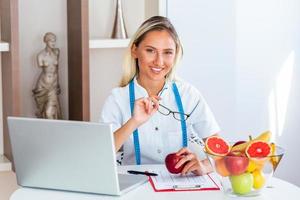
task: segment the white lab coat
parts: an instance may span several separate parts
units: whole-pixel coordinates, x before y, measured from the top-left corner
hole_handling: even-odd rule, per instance
[[[164,163],[165,156],[170,153],[178,151],[182,146],[182,134],[180,121],[174,119],[172,114],[165,116],[158,112],[156,112],[149,120],[138,128],[139,134],[140,151],[141,157],[141,164],[153,164]],[[198,100],[200,100],[200,102],[190,118],[186,121],[187,127],[187,135],[189,140],[194,137],[205,138],[214,133],[218,133],[220,129],[210,109],[201,94],[196,88],[185,82],[181,81],[176,81],[177,86],[182,100],[183,108],[185,113],[189,114],[196,105]],[[113,131],[115,131],[128,121],[131,116],[129,94],[129,84],[125,87],[119,87],[112,90],[110,95],[106,100],[101,115],[100,122],[112,123]],[[178,111],[178,110],[171,82],[166,82],[160,94],[161,99],[159,103],[174,111]],[[125,165],[136,164],[135,158],[133,138],[133,133],[123,146],[124,156],[122,163]],[[137,82],[135,77],[134,81],[135,89],[135,98],[148,97],[147,91],[141,86]],[[200,156],[202,152],[195,152]],[[187,147],[190,148],[190,142]],[[199,147],[198,149],[194,151],[199,151]]]

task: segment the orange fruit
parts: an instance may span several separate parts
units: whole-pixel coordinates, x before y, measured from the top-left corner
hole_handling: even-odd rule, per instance
[[[255,141],[260,141],[269,142],[272,134],[271,133],[270,131],[266,131],[262,133],[257,137],[255,138],[254,139],[244,143],[242,143],[238,145],[232,147],[232,151],[239,151],[244,152],[249,145],[251,143]]]
[[[267,142],[260,140],[256,141],[254,141],[250,143],[247,147],[245,151],[246,155],[250,158],[263,158],[268,156],[271,155],[272,152],[271,147]]]
[[[226,169],[226,165],[224,161],[224,158],[219,159],[215,160],[215,165],[217,173],[224,177],[229,176],[230,174],[227,168]]]
[[[230,146],[228,142],[222,138],[218,136],[211,136],[207,138],[205,142],[205,148],[207,152],[213,155],[222,156],[223,156],[227,155],[230,151]]]

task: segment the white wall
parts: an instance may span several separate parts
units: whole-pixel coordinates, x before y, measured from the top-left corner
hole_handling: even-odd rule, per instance
[[[246,138],[248,134],[256,135],[263,131],[268,129],[272,130],[275,141],[286,149],[286,153],[275,175],[300,186],[300,176],[298,172],[300,161],[298,154],[297,143],[300,137],[298,131],[300,127],[299,122],[300,109],[297,104],[300,94],[299,82],[300,30],[300,2],[296,0],[248,0],[243,1],[237,0],[224,1],[214,0],[191,0],[187,3],[180,0],[168,0],[168,15],[173,22],[182,38],[185,50],[184,58],[180,72],[182,77],[196,85],[206,98],[223,130],[222,134],[227,138],[236,140]]]
[[[169,0],[167,13],[177,30],[183,44],[184,54],[182,62],[179,71],[180,76],[186,80],[194,84],[203,94],[214,113],[222,129],[226,133],[234,133],[236,128],[234,125],[235,121],[236,82],[235,47],[235,4],[233,0],[226,1],[210,0],[212,1],[202,0],[191,0],[187,2],[179,0]]]
[[[45,47],[45,43],[43,41],[43,37],[46,32],[52,32],[56,34],[57,38],[56,47],[60,48],[59,73],[59,79],[61,90],[60,99],[64,118],[68,120],[68,82],[67,75],[68,71],[67,46],[67,15],[66,0],[54,0],[41,2],[40,0],[19,0],[20,49],[21,84],[21,97],[22,115],[29,117],[35,117],[36,106],[32,94],[32,90],[35,86],[36,82],[41,71],[38,67],[36,61],[36,57],[39,51],[40,51]]]
[[[298,152],[300,137],[298,132],[300,125],[298,121],[300,113],[300,108],[297,101],[300,95],[300,89],[299,85],[300,75],[299,67],[300,45],[300,2],[297,0],[288,0],[284,1],[276,0],[254,0],[250,1],[236,1],[236,41],[237,45],[236,56],[236,62],[238,71],[237,76],[237,116],[243,116],[237,118],[237,131],[242,132],[249,131],[255,133],[268,129],[271,129],[278,144],[286,148],[286,153],[281,165],[275,174],[300,186],[300,176],[298,172],[300,165],[300,158]]]

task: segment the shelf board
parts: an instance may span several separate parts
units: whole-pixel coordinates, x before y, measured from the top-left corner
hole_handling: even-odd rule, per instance
[[[4,42],[0,41],[0,52],[5,52],[9,51],[9,43]]]
[[[110,48],[126,48],[128,45],[130,41],[130,39],[90,39],[89,44],[89,48],[92,49]]]
[[[0,154],[0,171],[8,171],[12,170],[12,165],[10,161],[3,155]]]

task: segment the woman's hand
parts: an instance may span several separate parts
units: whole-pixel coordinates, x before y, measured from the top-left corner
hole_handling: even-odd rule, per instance
[[[116,151],[118,151],[127,139],[128,139],[135,129],[148,120],[151,116],[153,114],[158,110],[160,97],[156,96],[149,96],[151,97],[137,99],[135,102],[134,107],[133,116],[122,126],[117,130],[114,133],[115,147]]]
[[[178,155],[182,155],[183,156],[180,161],[176,164],[175,168],[179,168],[181,166],[185,164],[185,165],[181,173],[181,175],[184,175],[190,172],[200,176],[208,173],[212,171],[213,169],[208,159],[202,160],[199,159],[196,154],[192,153],[189,149],[185,148],[181,148],[176,154]]]
[[[151,96],[149,97],[141,98],[136,100],[135,102],[133,115],[132,119],[137,123],[137,127],[145,122],[158,110],[160,97],[156,96]]]

